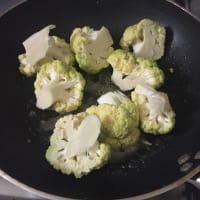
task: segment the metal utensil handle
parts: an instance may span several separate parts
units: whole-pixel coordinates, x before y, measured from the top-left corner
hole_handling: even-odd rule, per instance
[[[187,181],[189,183],[196,187],[196,188],[200,190],[200,182],[199,182],[196,180],[191,179]]]

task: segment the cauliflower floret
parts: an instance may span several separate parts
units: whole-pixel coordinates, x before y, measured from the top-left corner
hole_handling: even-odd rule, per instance
[[[52,59],[50,59],[47,57],[44,58],[39,61],[33,66],[29,65],[26,60],[26,55],[24,54],[20,54],[18,57],[18,59],[20,62],[19,70],[20,72],[28,77],[32,76],[38,72],[39,72],[40,69],[43,64],[47,63],[52,61]]]
[[[35,89],[35,94],[37,99],[36,106],[41,109],[46,109],[52,107],[55,111],[60,112],[69,112],[77,109],[81,105],[83,97],[83,92],[85,85],[85,80],[81,74],[75,70],[75,68],[66,65],[60,61],[56,60],[52,62],[42,65],[41,69],[38,73],[36,79],[34,83]]]
[[[75,28],[72,33],[70,39],[70,44],[72,49],[75,54],[75,57],[81,69],[85,71],[90,74],[95,74],[97,73],[104,68],[108,67],[109,65],[106,59],[114,49],[111,46],[113,43],[112,37],[109,32],[108,29],[103,26],[100,30],[94,30],[91,28],[86,26],[82,28]]]
[[[109,56],[107,60],[111,65],[113,68],[113,73],[111,77],[112,82],[117,86],[123,91],[131,90],[137,86],[135,85],[142,84],[147,84],[155,88],[157,88],[161,86],[164,82],[164,75],[163,71],[159,68],[156,62],[151,59],[147,58],[140,57],[136,57],[130,52],[126,50],[125,50],[120,49],[116,50]]]
[[[139,107],[140,115],[140,125],[144,132],[146,133],[150,133],[156,135],[161,134],[165,134],[171,131],[173,128],[175,124],[175,113],[172,108],[169,101],[167,94],[163,92],[159,92],[152,88],[148,86],[142,85],[137,85],[137,86],[133,92],[131,93],[131,97],[133,101]]]
[[[84,175],[86,175],[93,170],[101,168],[102,166],[106,164],[110,156],[110,146],[106,144],[98,142],[98,138],[100,133],[101,123],[99,119],[96,115],[88,115],[83,112],[76,115],[68,115],[64,117],[59,119],[56,123],[54,131],[50,139],[50,145],[46,152],[46,158],[51,165],[56,169],[67,175],[74,174],[75,178],[80,178]]]
[[[141,134],[139,129],[134,127],[130,130],[126,136],[122,138],[113,137],[103,134],[100,135],[100,141],[104,142],[105,143],[110,145],[112,149],[112,156],[111,156],[112,158],[114,153],[115,154],[117,152],[124,152],[129,149],[135,150],[137,146],[138,145],[141,138]]]
[[[133,102],[127,97],[121,93],[117,92],[108,92],[99,98],[97,102],[101,103],[97,106],[91,106],[85,111],[90,114],[96,114],[99,118],[102,124],[100,139],[100,141],[104,142],[109,144],[113,150],[123,150],[128,147],[135,144],[138,141],[140,134],[138,127],[139,123],[139,114],[137,108]]]
[[[51,36],[54,42],[49,48],[47,53],[47,57],[50,59],[55,60],[59,60],[66,64],[67,65],[73,65],[75,62],[75,58],[70,46],[65,40],[59,37],[55,36]]]
[[[138,23],[134,25],[132,25],[126,28],[120,41],[120,46],[124,49],[129,49],[131,46],[135,55],[150,58],[157,60],[161,58],[164,54],[165,40],[166,36],[166,32],[165,28],[158,23],[150,19],[143,19]]]
[[[51,62],[54,60],[59,60],[63,62],[67,65],[73,65],[75,61],[75,59],[72,51],[69,44],[65,42],[65,40],[60,38],[56,36],[49,36],[49,30],[56,27],[54,25],[50,25],[37,32],[29,37],[28,39],[23,42],[24,48],[25,46],[26,53],[19,55],[18,58],[20,62],[20,66],[19,68],[20,72],[28,76],[31,76],[39,71],[41,66],[46,63]]]

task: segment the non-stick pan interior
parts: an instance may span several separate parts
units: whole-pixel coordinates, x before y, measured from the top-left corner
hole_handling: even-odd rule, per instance
[[[185,175],[180,169],[177,158],[186,152],[192,156],[199,150],[200,141],[199,128],[200,107],[199,95],[200,87],[199,80],[200,46],[199,42],[200,28],[199,22],[182,10],[165,1],[157,0],[150,1],[146,0],[109,0],[84,0],[70,0],[48,1],[30,0],[4,15],[0,20],[0,42],[1,70],[0,87],[1,95],[0,100],[1,110],[0,120],[1,124],[0,129],[0,168],[14,178],[27,185],[42,191],[60,196],[75,198],[100,199],[125,198],[142,194],[158,189],[171,183]],[[144,18],[150,18],[159,22],[165,26],[167,31],[166,54],[158,63],[166,74],[166,83],[160,90],[168,92],[173,107],[177,115],[177,121],[175,129],[168,135],[158,137],[154,136],[146,138],[152,142],[152,146],[140,150],[128,160],[120,163],[108,165],[101,169],[92,173],[86,177],[78,180],[71,176],[64,175],[52,168],[45,159],[45,151],[48,145],[50,136],[55,120],[59,117],[54,111],[41,111],[36,108],[33,85],[34,78],[29,79],[19,73],[17,56],[24,51],[22,43],[28,36],[49,24],[55,24],[57,28],[51,32],[68,40],[73,28],[86,25],[99,29],[103,25],[109,29],[113,36],[115,43],[115,48],[119,47],[118,43],[124,28],[137,22]],[[192,160],[193,168],[199,164],[197,160]],[[98,82],[98,77],[92,80]],[[172,67],[174,72],[169,72]],[[90,97],[86,94],[85,99]]]

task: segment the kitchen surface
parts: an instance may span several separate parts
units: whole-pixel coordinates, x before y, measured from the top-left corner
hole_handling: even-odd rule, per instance
[[[150,200],[199,200],[200,198],[200,190],[188,183],[185,184],[171,191],[159,196],[160,197],[153,198]],[[33,194],[23,190],[12,184],[0,177],[0,200],[22,200],[29,199],[40,200],[43,198],[38,197]],[[181,4],[181,5],[186,6],[195,16],[200,18],[200,0],[189,0],[187,1],[183,1],[186,2]],[[22,1],[18,0],[0,0],[0,15],[1,15],[10,9],[14,7]],[[175,1],[178,2],[183,2],[181,1]]]

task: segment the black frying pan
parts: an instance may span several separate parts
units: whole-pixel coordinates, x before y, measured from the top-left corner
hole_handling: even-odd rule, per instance
[[[83,0],[56,0],[30,0],[5,14],[0,20],[0,61],[1,67],[0,90],[1,94],[0,101],[1,108],[0,121],[0,161],[1,175],[13,182],[40,195],[55,199],[59,196],[71,198],[88,199],[109,199],[135,197],[135,199],[144,199],[164,192],[181,184],[195,174],[200,171],[199,161],[192,158],[200,148],[200,83],[199,79],[200,69],[200,24],[197,20],[181,9],[168,2],[160,0]],[[98,29],[103,25],[109,28],[114,37],[115,43],[118,43],[124,28],[146,17],[158,21],[167,28],[166,54],[159,62],[166,75],[166,83],[160,90],[168,92],[173,106],[177,114],[177,123],[175,128],[168,136],[154,137],[147,137],[154,144],[149,148],[140,150],[128,160],[121,163],[108,165],[79,180],[56,171],[48,164],[44,157],[51,131],[49,128],[41,128],[41,124],[58,115],[51,111],[41,111],[35,108],[35,98],[33,94],[33,79],[26,78],[19,73],[17,55],[24,52],[22,43],[28,36],[45,26],[53,23],[58,27],[54,30],[54,34],[68,39],[74,27],[88,25]],[[185,172],[181,172],[176,159],[187,152],[191,157],[189,161],[194,165]],[[169,72],[170,67],[174,67],[174,73]]]

